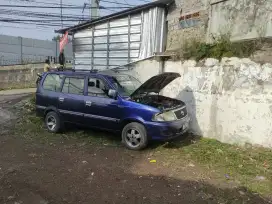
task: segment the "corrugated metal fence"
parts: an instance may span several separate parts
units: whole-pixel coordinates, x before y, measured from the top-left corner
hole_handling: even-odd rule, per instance
[[[58,61],[59,47],[59,42],[53,41],[40,40],[28,38],[17,37],[2,35],[0,35],[0,66],[3,65],[25,64],[30,63],[35,63],[44,62],[46,58],[50,58],[50,61]],[[72,49],[72,45],[71,43],[66,46],[65,51],[65,56],[67,62],[72,61],[73,57]]]

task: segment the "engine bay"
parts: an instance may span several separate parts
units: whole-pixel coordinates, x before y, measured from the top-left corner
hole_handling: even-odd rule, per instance
[[[153,94],[155,95],[150,95],[138,96],[133,98],[133,101],[143,104],[151,106],[160,109],[158,110],[164,111],[174,109],[185,105],[185,103],[179,100],[159,95],[155,94],[157,95]]]

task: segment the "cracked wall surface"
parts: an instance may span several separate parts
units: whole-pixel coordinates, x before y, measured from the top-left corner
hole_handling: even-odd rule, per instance
[[[207,59],[201,68],[195,61],[176,62],[170,61],[165,62],[165,72],[177,72],[181,74],[181,78],[174,81],[163,90],[164,95],[180,99],[186,102],[188,107],[189,112],[192,118],[190,126],[193,133],[216,139],[223,142],[243,144],[248,143],[272,148],[272,64],[259,64],[254,62],[249,59],[229,58],[224,58],[221,62],[215,59]]]
[[[212,34],[229,33],[232,40],[239,40],[255,38],[262,37],[272,37],[272,0],[228,0],[215,4],[211,4],[211,16],[209,24],[209,33]]]
[[[229,143],[245,144],[248,143],[272,148],[272,63],[260,64],[246,58],[242,59],[234,58],[223,58],[220,62],[215,59],[208,59],[198,62],[192,60],[184,61],[165,61],[164,63],[154,60],[144,60],[135,64],[127,73],[131,74],[137,78],[142,82],[144,82],[151,77],[162,72],[176,72],[181,74],[181,77],[169,84],[161,93],[166,96],[172,97],[186,102],[188,112],[191,118],[190,125],[190,131],[194,133],[205,137],[217,139],[222,142]]]
[[[14,88],[35,87],[36,77],[37,79],[37,73],[42,73],[44,64],[29,64],[27,65],[22,65],[6,66],[0,67],[0,88],[3,89]]]
[[[174,50],[179,48],[188,40],[192,38],[197,39],[201,39],[205,40],[206,39],[202,36],[205,35],[208,23],[208,15],[207,4],[208,0],[194,0],[190,1],[180,0],[176,0],[174,4],[173,5],[169,7],[167,18],[168,24],[167,49],[168,50]],[[189,14],[193,14],[195,12],[199,12],[200,14],[200,23],[196,26],[191,27],[183,29],[181,27],[179,22],[179,18],[182,16]]]
[[[272,0],[227,0],[223,1],[219,0],[193,0],[189,1],[181,0],[175,0],[175,3],[169,7],[167,19],[168,23],[167,50],[176,50],[182,47],[186,41],[189,41],[193,38],[202,41],[211,42],[214,36],[222,34],[230,34],[232,40],[242,40],[263,37],[272,37]],[[179,22],[179,18],[183,15],[194,13],[195,12],[200,12],[200,25],[182,29]]]

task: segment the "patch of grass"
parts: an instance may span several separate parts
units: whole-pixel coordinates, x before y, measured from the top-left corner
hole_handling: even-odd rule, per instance
[[[182,142],[173,143],[162,147],[158,147],[157,150],[162,158],[173,166],[183,162],[195,162],[208,168],[206,169],[214,170],[221,175],[223,179],[235,181],[243,185],[252,191],[262,194],[267,195],[271,194],[272,190],[272,150],[270,149],[253,147],[249,148],[236,146],[237,145],[224,144],[212,139],[208,139],[202,138],[202,139],[188,143],[188,139]]]
[[[197,138],[190,136],[182,141],[171,142],[160,146],[153,146],[152,150],[152,157],[157,158],[159,163],[167,164],[174,169],[180,166],[184,166],[184,163],[192,163],[203,166],[203,169],[207,169],[209,171],[215,171],[221,178],[213,178],[225,182],[232,181],[247,188],[251,191],[264,195],[271,195],[272,189],[272,150],[263,148],[252,147],[248,148],[239,146],[221,143],[215,140],[202,138]],[[114,136],[114,134],[97,131],[73,128],[68,130],[61,134],[52,134],[47,131],[41,118],[36,117],[34,111],[25,111],[29,108],[23,108],[24,111],[21,119],[17,122],[13,130],[14,136],[22,137],[28,140],[49,144],[65,143],[72,144],[86,144],[105,146],[120,146],[120,136]],[[34,98],[33,98],[28,102],[33,104]],[[257,179],[262,177],[265,179]]]
[[[34,88],[37,86],[34,84],[17,84],[19,85],[14,85],[4,88],[0,88],[0,91],[8,90],[17,89],[25,89],[30,88]]]
[[[185,42],[183,47],[180,52],[180,58],[188,60],[189,59],[194,59],[197,61],[201,60],[205,58],[213,58],[221,60],[224,57],[239,57],[241,58],[246,57],[250,57],[251,55],[262,47],[262,39],[254,40],[247,41],[235,42],[230,41],[230,37],[227,35],[222,35],[218,37],[214,37],[214,40],[212,44],[205,43],[195,39],[189,39],[191,40]]]
[[[17,136],[20,136],[26,139],[39,141],[39,142],[48,144],[66,141],[66,142],[70,142],[91,144],[99,144],[113,146],[120,145],[120,137],[111,133],[104,132],[87,129],[69,125],[62,133],[56,134],[49,133],[46,129],[44,122],[42,118],[36,116],[35,111],[35,94],[30,99],[26,100],[19,108],[19,111],[21,111],[21,117],[15,125],[12,133]]]

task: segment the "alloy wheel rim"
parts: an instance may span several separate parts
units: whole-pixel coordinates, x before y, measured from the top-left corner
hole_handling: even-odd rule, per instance
[[[57,121],[56,123],[56,118],[53,116],[49,116],[47,119],[47,126],[49,130],[53,131],[56,127]]]
[[[126,136],[125,138],[126,142],[130,147],[135,148],[139,146],[141,142],[141,135],[138,130],[132,128],[130,129],[126,132]]]

